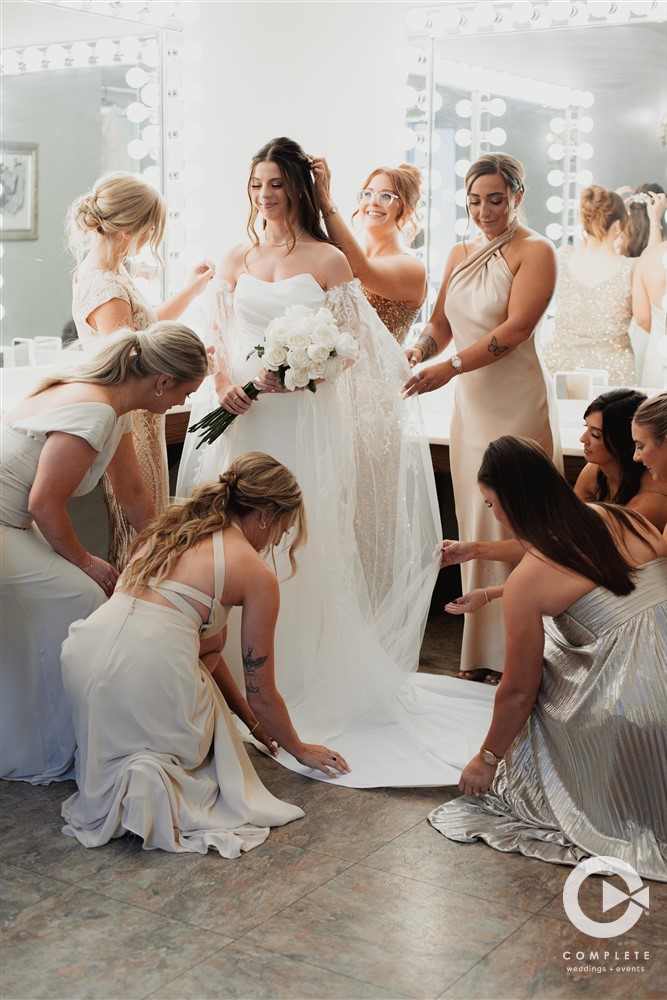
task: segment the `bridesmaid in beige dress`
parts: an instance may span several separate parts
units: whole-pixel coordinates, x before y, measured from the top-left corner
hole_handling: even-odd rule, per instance
[[[552,295],[556,280],[555,252],[551,243],[519,222],[516,214],[524,193],[524,169],[517,159],[507,154],[484,154],[471,166],[465,180],[469,216],[481,232],[479,239],[456,245],[450,253],[434,311],[417,344],[406,352],[412,366],[436,356],[453,341],[457,353],[443,362],[417,370],[406,384],[406,395],[437,390],[457,376],[450,434],[450,462],[460,538],[501,540],[510,536],[480,499],[475,482],[487,444],[504,433],[534,438],[557,462],[561,461],[555,389],[536,347],[535,331]],[[504,660],[504,629],[500,602],[493,602],[465,621],[460,676],[497,684]],[[513,567],[506,564],[472,561],[462,566],[463,591],[502,585]]]
[[[206,260],[196,267],[184,289],[156,309],[145,298],[136,286],[127,262],[148,244],[159,264],[158,248],[164,235],[167,213],[166,205],[160,192],[135,175],[116,171],[102,176],[90,191],[77,199],[70,207],[68,221],[70,246],[79,263],[74,276],[72,312],[78,335],[85,350],[97,350],[98,339],[121,328],[146,329],[157,321],[177,319],[197,295],[203,291],[214,272],[214,266]],[[139,410],[133,414],[134,443],[142,474],[158,515],[166,508],[169,498],[168,471],[165,435],[165,415]],[[102,479],[102,488],[109,515],[109,561],[120,570],[126,565],[133,532],[106,476]]]
[[[361,246],[342,218],[330,195],[331,170],[324,158],[314,156],[311,160],[315,184],[322,208],[322,215],[329,237],[345,254],[355,277],[361,281],[363,292],[383,323],[400,344],[404,344],[425,300],[427,290],[426,271],[422,262],[408,253],[406,249],[420,230],[415,215],[420,195],[421,174],[413,165],[403,164],[396,168],[381,167],[372,171],[357,196],[359,207],[355,215],[359,215],[364,226],[365,244]]]

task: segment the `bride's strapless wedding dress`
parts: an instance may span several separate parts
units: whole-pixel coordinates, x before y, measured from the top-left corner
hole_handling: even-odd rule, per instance
[[[216,478],[237,455],[254,450],[269,453],[293,471],[303,491],[308,521],[308,544],[297,552],[299,572],[289,581],[289,561],[279,552],[276,562],[281,586],[281,605],[276,634],[276,681],[301,739],[333,746],[345,756],[353,772],[336,780],[354,787],[451,784],[478,748],[490,722],[493,690],[452,678],[417,674],[419,651],[439,562],[436,547],[442,536],[428,443],[422,430],[418,400],[404,401],[400,390],[410,372],[403,353],[364,298],[357,280],[325,292],[310,273],[269,284],[244,272],[233,291],[226,282],[217,282],[211,293],[214,298],[213,340],[234,383],[245,384],[259,373],[262,361],[250,351],[262,343],[267,324],[292,304],[330,308],[341,330],[351,330],[360,345],[360,357],[335,384],[321,383],[316,390],[263,395],[212,445],[196,449],[198,434],[186,437],[176,494],[188,495],[196,483]],[[237,608],[231,615],[225,657],[243,690]],[[211,379],[207,379],[193,401],[191,425],[219,404]],[[281,762],[313,777],[325,777],[303,767],[282,751]]]

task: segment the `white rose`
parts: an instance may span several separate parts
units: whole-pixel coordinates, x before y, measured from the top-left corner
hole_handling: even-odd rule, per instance
[[[325,371],[324,378],[330,382],[334,382],[342,373],[344,367],[342,359],[339,357],[331,357],[325,362],[324,367]]]
[[[312,343],[322,344],[326,346],[331,350],[333,347],[338,336],[338,331],[334,323],[317,323],[312,327],[311,338]]]
[[[285,389],[290,391],[307,386],[310,379],[308,372],[304,369],[298,369],[288,368],[285,374]]]
[[[310,343],[310,336],[308,332],[297,328],[292,330],[287,337],[285,342],[290,350],[300,350],[305,351]]]
[[[336,354],[343,359],[356,359],[359,352],[359,346],[353,335],[348,332],[343,332],[338,338],[335,345]]]
[[[323,379],[326,375],[326,367],[327,359],[320,361],[311,361],[307,370],[311,379]]]
[[[288,350],[286,355],[287,363],[291,368],[302,369],[306,368],[309,363],[309,356],[305,350]]]
[[[307,350],[307,357],[313,362],[325,362],[331,352],[329,347],[326,344],[316,343],[310,345]]]
[[[278,343],[272,343],[266,350],[263,357],[263,363],[266,368],[273,371],[277,371],[285,362],[287,357],[287,352],[285,348]]]
[[[302,304],[296,304],[287,307],[285,311],[285,318],[291,321],[297,318],[311,318],[313,315],[313,310]]]
[[[332,313],[328,308],[324,307],[320,307],[314,317],[314,323],[335,323],[334,317]]]

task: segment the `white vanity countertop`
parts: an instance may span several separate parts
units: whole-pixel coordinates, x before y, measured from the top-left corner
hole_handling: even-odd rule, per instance
[[[449,429],[453,396],[453,386],[448,386],[436,392],[421,395],[421,401],[425,426],[429,442],[434,445],[449,445]],[[10,409],[14,405],[27,393],[32,385],[53,370],[51,365],[43,368],[0,368],[0,393],[2,410]],[[583,448],[579,441],[583,426],[583,413],[587,404],[585,400],[558,400],[562,447],[564,455],[583,457]],[[170,413],[181,413],[189,411],[188,405],[171,408]]]

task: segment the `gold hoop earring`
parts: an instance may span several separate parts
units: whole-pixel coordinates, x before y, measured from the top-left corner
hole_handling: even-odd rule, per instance
[[[260,520],[259,525],[260,530],[265,530],[267,526],[267,524],[265,521],[261,521]]]

